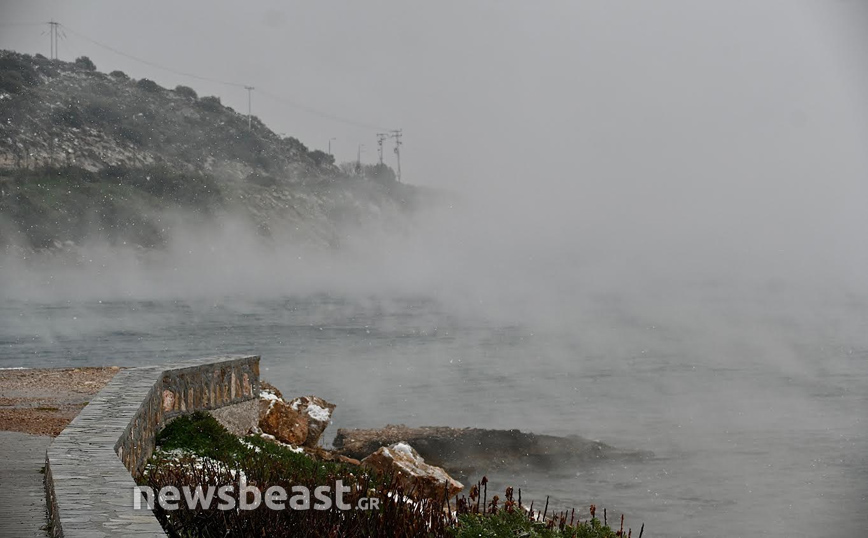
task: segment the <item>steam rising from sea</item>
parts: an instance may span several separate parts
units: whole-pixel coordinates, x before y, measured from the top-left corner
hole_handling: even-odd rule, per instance
[[[385,232],[366,229],[346,230],[340,250],[324,251],[262,239],[241,220],[227,218],[204,227],[179,221],[167,250],[156,252],[93,243],[51,255],[9,251],[0,261],[0,367],[151,363],[215,353],[249,352],[263,355],[263,375],[289,394],[316,394],[339,404],[333,427],[377,427],[386,423],[491,427],[595,438],[624,449],[651,450],[652,458],[559,469],[551,474],[494,475],[495,485],[520,485],[528,498],[552,495],[556,506],[606,505],[610,514],[625,512],[634,528],[644,521],[655,536],[709,535],[812,536],[868,528],[864,510],[868,470],[865,413],[868,408],[868,300],[859,279],[847,272],[859,256],[802,236],[792,242],[784,229],[749,229],[748,222],[656,221],[639,212],[632,221],[595,212],[587,202],[568,203],[528,191],[525,197],[464,198],[424,211],[402,228]],[[708,231],[729,231],[710,241]]]

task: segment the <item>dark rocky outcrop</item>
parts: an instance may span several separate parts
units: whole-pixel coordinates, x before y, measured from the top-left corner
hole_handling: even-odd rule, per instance
[[[412,428],[401,425],[390,425],[380,429],[339,429],[334,444],[336,451],[350,457],[361,459],[383,447],[402,441],[410,444],[429,464],[445,468],[458,476],[465,477],[475,473],[503,469],[538,471],[548,471],[572,463],[587,462],[621,454],[609,445],[575,436],[563,437],[522,432],[518,430],[495,430],[471,428],[428,427]]]

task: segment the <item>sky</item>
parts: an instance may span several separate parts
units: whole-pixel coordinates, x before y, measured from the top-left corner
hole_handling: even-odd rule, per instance
[[[605,2],[450,1],[436,2],[235,2],[194,0],[185,2],[44,1],[0,2],[0,47],[47,55],[50,42],[42,27],[21,25],[55,19],[68,28],[58,50],[63,60],[87,54],[103,72],[119,68],[135,78],[148,77],[165,86],[190,85],[201,95],[214,94],[239,111],[247,110],[245,89],[192,79],[148,66],[96,45],[94,41],[155,64],[209,78],[254,86],[252,111],[276,132],[299,138],[311,148],[327,149],[330,138],[338,161],[354,159],[361,143],[365,162],[376,161],[376,128],[403,129],[402,165],[406,182],[454,190],[487,202],[467,218],[485,238],[510,237],[516,247],[570,243],[584,251],[605,250],[627,265],[645,250],[656,252],[642,261],[665,271],[673,256],[706,265],[815,271],[823,278],[860,278],[868,259],[866,240],[868,181],[868,51],[863,35],[868,15],[864,2],[814,0]],[[273,100],[269,94],[353,123],[342,122]],[[386,146],[386,162],[395,164],[390,144]]]

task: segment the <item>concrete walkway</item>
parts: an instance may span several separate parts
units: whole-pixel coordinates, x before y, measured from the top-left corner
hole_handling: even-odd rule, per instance
[[[45,463],[45,452],[52,438],[47,436],[37,436],[18,432],[0,431],[0,537],[19,538],[44,537],[48,535],[44,529],[47,521],[45,494],[43,483],[43,476],[40,472]]]

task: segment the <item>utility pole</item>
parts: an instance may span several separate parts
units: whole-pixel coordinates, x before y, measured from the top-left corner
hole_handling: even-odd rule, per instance
[[[382,165],[383,163],[383,145],[384,141],[389,135],[386,133],[376,133],[377,138],[378,148],[379,164]]]
[[[251,86],[246,86],[245,84],[244,88],[248,91],[248,129],[251,130],[251,110],[252,96],[252,92],[255,88]]]
[[[402,136],[402,129],[400,129],[391,131],[391,138],[395,138],[395,144],[394,153],[396,154],[397,162],[397,178],[398,182],[401,182],[401,170],[400,149],[402,142],[401,138]]]
[[[328,141],[328,153],[331,157],[332,154],[331,143],[333,140],[336,140],[336,137],[330,137]]]
[[[46,24],[50,25],[49,26],[50,46],[50,60],[58,59],[58,28],[61,24],[52,20]]]
[[[361,175],[362,168],[361,163],[361,157],[362,149],[364,148],[364,144],[359,144],[358,147],[357,160],[356,171],[357,175]]]

